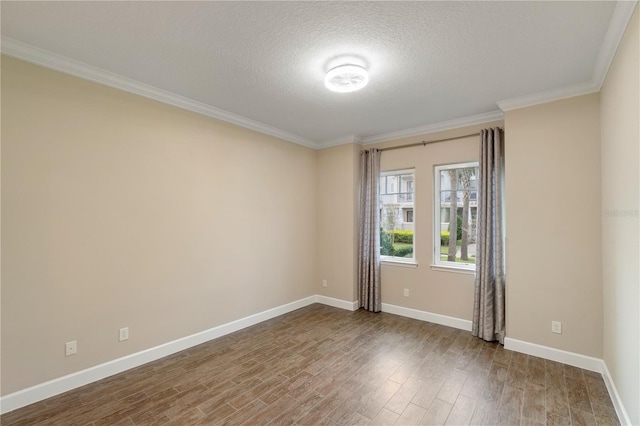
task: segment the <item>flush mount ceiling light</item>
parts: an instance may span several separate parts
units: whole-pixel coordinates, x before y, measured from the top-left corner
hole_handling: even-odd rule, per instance
[[[325,78],[325,86],[330,90],[335,92],[344,93],[356,91],[362,89],[368,82],[368,74],[366,69],[357,65],[346,64],[332,68],[327,74]]]

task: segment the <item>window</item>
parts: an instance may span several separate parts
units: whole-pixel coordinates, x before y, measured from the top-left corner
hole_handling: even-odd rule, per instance
[[[434,214],[434,265],[464,269],[475,270],[476,248],[476,227],[478,191],[477,185],[478,179],[478,162],[471,163],[455,164],[435,167]]]
[[[413,215],[413,209],[403,209],[404,212],[405,222],[409,223],[413,223],[414,222]]]
[[[414,260],[414,169],[380,173],[380,220],[381,228],[380,237],[381,255],[383,259],[405,262]]]

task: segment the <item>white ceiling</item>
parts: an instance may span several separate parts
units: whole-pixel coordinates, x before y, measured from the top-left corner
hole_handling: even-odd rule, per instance
[[[370,142],[500,118],[499,104],[504,109],[598,90],[636,3],[607,1],[535,2],[96,2],[21,2],[1,1],[2,53],[114,86],[316,148],[352,141]],[[369,85],[357,93],[341,94],[328,91],[322,83],[326,71],[344,56],[367,67],[370,75]]]

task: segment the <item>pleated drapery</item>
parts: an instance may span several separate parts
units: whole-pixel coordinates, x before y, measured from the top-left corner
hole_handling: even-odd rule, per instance
[[[480,142],[479,180],[478,184],[479,194],[477,220],[477,243],[474,306],[472,326],[472,334],[487,341],[498,341],[504,345],[505,329],[505,273],[504,250],[503,205],[503,134],[500,128],[481,130]]]
[[[380,229],[379,196],[380,151],[375,149],[361,151],[360,169],[361,173],[360,186],[360,218],[358,264],[358,278],[359,306],[371,312],[381,312],[380,257]]]

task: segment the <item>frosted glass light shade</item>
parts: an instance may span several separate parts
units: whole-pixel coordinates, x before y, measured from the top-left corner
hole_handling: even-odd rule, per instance
[[[330,90],[335,92],[344,93],[356,91],[361,89],[366,86],[369,80],[367,70],[360,66],[347,64],[338,66],[329,70],[325,78],[325,86]]]

